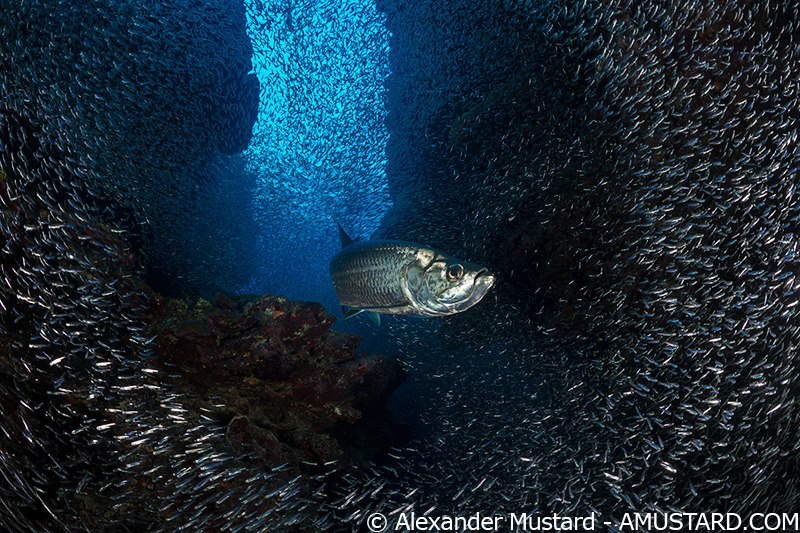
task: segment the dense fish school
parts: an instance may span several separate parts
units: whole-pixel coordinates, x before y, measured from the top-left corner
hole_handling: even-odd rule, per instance
[[[279,229],[260,223],[252,208],[281,210],[256,183],[248,146],[260,99],[288,90],[267,64],[251,64],[253,48],[269,56],[276,34],[307,38],[314,12],[336,17],[338,4],[179,0],[54,2],[8,2],[0,27],[0,345],[0,525],[11,531],[108,530],[358,530],[372,511],[463,512],[600,513],[612,522],[627,510],[790,512],[800,507],[800,454],[798,276],[800,217],[796,195],[800,12],[792,3],[683,0],[667,5],[652,0],[459,2],[379,0],[376,5],[391,35],[386,95],[386,178],[393,205],[381,223],[378,237],[430,243],[488,267],[498,278],[495,295],[469,311],[434,324],[398,320],[385,327],[385,345],[410,347],[402,354],[419,392],[417,416],[430,432],[396,448],[380,463],[313,465],[298,476],[233,450],[217,413],[199,410],[180,393],[168,373],[151,366],[155,341],[148,333],[144,279],[156,290],[190,296],[238,290],[257,275],[256,241]],[[372,135],[363,134],[364,153],[375,154]],[[309,47],[309,64],[326,62]],[[345,174],[338,188],[350,195]]]

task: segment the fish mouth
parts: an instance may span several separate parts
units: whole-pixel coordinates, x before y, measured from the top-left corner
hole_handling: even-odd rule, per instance
[[[473,284],[467,300],[470,306],[476,304],[488,291],[493,285],[495,281],[495,277],[487,268],[483,268],[477,272],[473,280]]]
[[[487,289],[491,287],[494,283],[496,278],[493,274],[489,272],[487,268],[483,268],[475,274],[473,291],[478,284],[485,285]]]
[[[446,315],[457,313],[467,310],[477,304],[488,293],[495,281],[494,275],[489,272],[487,268],[482,268],[475,273],[469,292],[466,296],[454,301],[439,300],[439,304],[445,306],[449,311],[440,314]]]

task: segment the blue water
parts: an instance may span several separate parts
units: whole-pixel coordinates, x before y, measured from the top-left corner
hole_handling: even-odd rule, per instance
[[[249,169],[257,174],[254,208],[258,230],[257,245],[258,271],[241,292],[272,293],[295,299],[321,302],[329,310],[338,310],[338,304],[329,279],[328,261],[339,249],[337,221],[355,236],[370,237],[391,204],[385,170],[388,133],[385,125],[384,84],[389,72],[389,35],[384,24],[385,15],[378,12],[373,1],[349,0],[338,2],[257,2],[248,6],[248,26],[254,49],[253,64],[261,85],[260,106],[253,139],[245,155]]]

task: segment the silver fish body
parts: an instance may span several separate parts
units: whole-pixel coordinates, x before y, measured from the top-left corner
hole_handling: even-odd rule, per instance
[[[413,244],[393,241],[355,242],[346,247],[334,257],[331,263],[331,277],[341,305],[357,308],[385,308],[397,314],[410,314],[401,311],[403,307],[408,306],[409,300],[402,280],[406,275],[407,267],[417,260],[418,249]]]
[[[494,276],[484,267],[449,257],[427,246],[401,241],[378,240],[370,241],[353,241],[341,230],[343,249],[333,257],[330,267],[331,278],[341,305],[355,309],[377,313],[426,316],[445,316],[461,312],[477,304],[494,284]]]

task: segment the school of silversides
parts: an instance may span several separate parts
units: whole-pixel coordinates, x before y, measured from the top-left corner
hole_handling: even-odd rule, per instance
[[[401,514],[596,513],[613,524],[627,511],[791,512],[800,507],[800,193],[800,4],[775,0],[542,0],[144,0],[0,0],[0,320],[0,529],[15,531],[363,531],[370,513],[383,512],[392,526]],[[392,276],[371,284],[358,273],[387,264]],[[341,252],[337,223],[358,243]],[[339,303],[368,313],[342,316]],[[375,310],[384,313],[379,326],[364,319]]]

